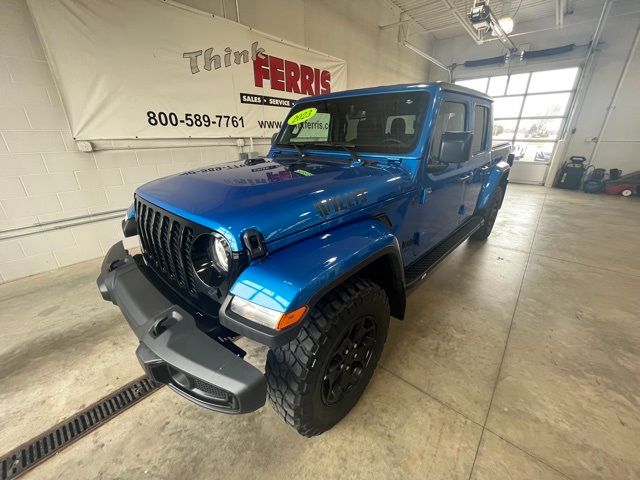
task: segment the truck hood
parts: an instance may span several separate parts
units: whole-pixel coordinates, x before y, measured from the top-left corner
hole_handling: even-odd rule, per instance
[[[384,164],[366,165],[358,163],[348,164],[343,157],[329,158],[307,156],[302,163],[291,164],[297,159],[278,160],[267,158],[253,162],[236,161],[189,171],[150,182],[137,189],[136,194],[149,202],[174,214],[223,234],[229,241],[234,252],[242,249],[241,234],[249,228],[258,229],[268,243],[334,218],[372,205],[401,194],[412,185],[411,174],[399,164]]]

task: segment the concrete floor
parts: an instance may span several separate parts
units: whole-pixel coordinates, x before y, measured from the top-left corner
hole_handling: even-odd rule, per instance
[[[268,406],[251,415],[235,417],[207,412],[163,388],[31,472],[24,478],[320,478],[539,479],[640,478],[640,200],[511,185],[492,235],[486,243],[465,242],[409,297],[407,321],[393,321],[382,363],[359,404],[341,424],[319,437],[305,440],[283,424]],[[136,341],[116,307],[101,301],[94,282],[100,261],[94,261],[0,286],[0,454],[10,449],[143,373],[134,356]],[[261,364],[266,350],[252,345],[249,357]]]

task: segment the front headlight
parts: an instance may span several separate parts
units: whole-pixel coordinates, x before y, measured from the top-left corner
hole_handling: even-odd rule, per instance
[[[192,247],[191,256],[195,272],[202,282],[211,287],[217,287],[224,281],[229,271],[231,255],[231,249],[229,244],[223,236],[215,232],[213,233],[200,235],[195,241]]]
[[[229,256],[228,252],[230,249],[228,245],[227,241],[220,237],[213,237],[212,241],[212,245],[210,249],[210,254],[214,260],[223,271],[227,273],[229,266]]]

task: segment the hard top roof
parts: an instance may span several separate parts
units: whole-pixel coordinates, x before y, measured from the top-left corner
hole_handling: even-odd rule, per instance
[[[334,98],[342,98],[357,95],[369,95],[385,93],[400,93],[414,91],[428,91],[434,93],[437,91],[445,91],[463,94],[472,96],[486,100],[492,101],[491,97],[481,92],[462,86],[446,82],[427,82],[423,83],[415,83],[373,87],[357,89],[345,90],[317,96],[305,97],[296,102],[304,102],[316,100],[324,100]]]

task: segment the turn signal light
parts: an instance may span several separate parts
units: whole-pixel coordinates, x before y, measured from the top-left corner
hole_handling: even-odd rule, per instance
[[[308,306],[303,306],[291,312],[283,314],[279,321],[277,325],[277,330],[282,330],[300,321],[308,310]]]
[[[252,321],[276,330],[282,330],[300,321],[308,310],[308,306],[303,306],[288,313],[284,313],[261,306],[236,296],[232,300],[230,306],[231,310],[245,319]]]

